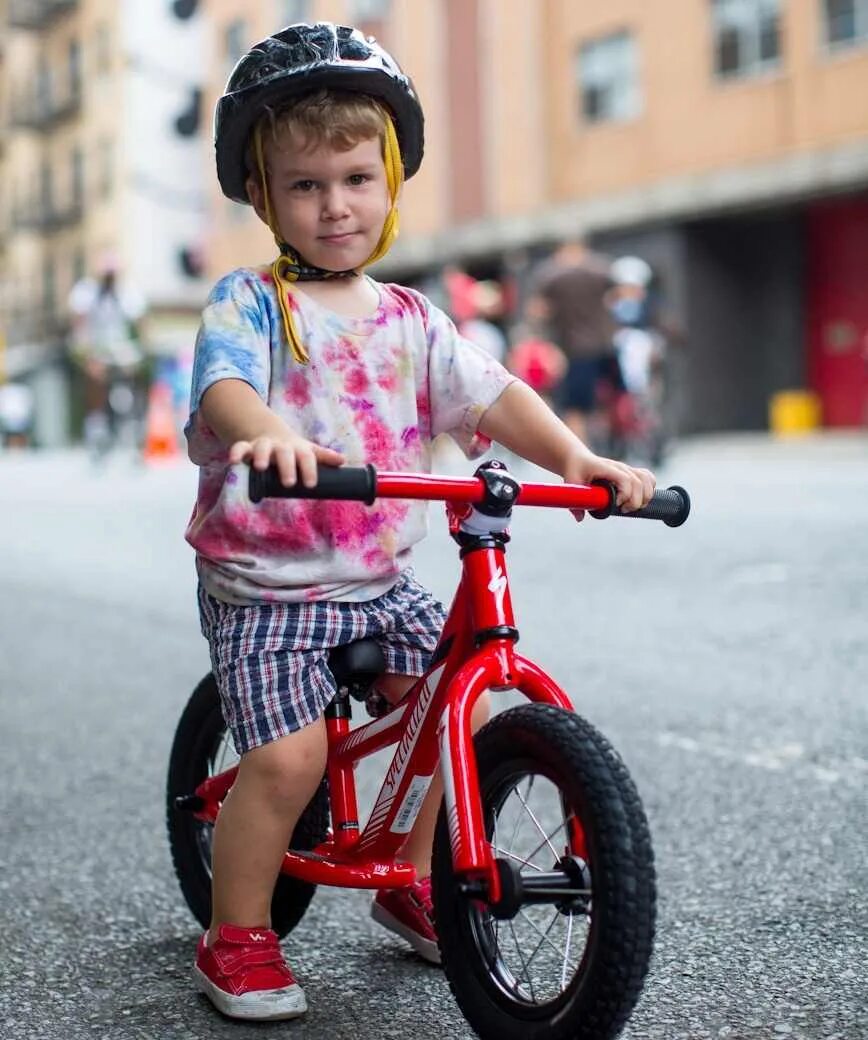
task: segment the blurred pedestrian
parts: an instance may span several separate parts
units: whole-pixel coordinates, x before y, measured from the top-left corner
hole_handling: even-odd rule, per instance
[[[0,440],[6,448],[26,448],[30,445],[34,416],[34,397],[32,389],[24,383],[15,381],[0,384]]]
[[[508,369],[531,387],[549,404],[556,394],[567,367],[567,358],[561,349],[552,342],[530,333],[525,325],[518,329],[516,339],[507,356],[506,362]]]
[[[124,426],[139,426],[142,418],[141,395],[138,379],[143,358],[138,341],[137,323],[144,310],[143,303],[135,292],[121,287],[115,262],[108,257],[103,262],[97,278],[85,277],[73,286],[68,299],[71,322],[71,347],[73,356],[82,368],[85,382],[84,441],[94,457],[99,459],[117,441]]]
[[[582,241],[572,240],[561,244],[532,277],[531,293],[526,305],[526,317],[562,350],[567,358],[567,368],[560,385],[557,403],[564,422],[581,439],[599,443],[601,429],[605,430],[606,420],[600,397],[600,387],[602,383],[620,384],[613,342],[616,325],[607,303],[607,295],[613,284],[607,259],[593,252]]]
[[[497,282],[492,280],[476,280],[469,293],[469,317],[456,324],[460,335],[481,347],[499,362],[503,363],[507,349],[507,340],[503,332],[495,322],[503,314],[503,293]]]

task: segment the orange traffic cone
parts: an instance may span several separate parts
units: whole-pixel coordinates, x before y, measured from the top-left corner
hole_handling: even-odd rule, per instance
[[[149,393],[143,456],[146,462],[159,462],[176,458],[179,454],[178,440],[172,403],[172,396],[170,387],[163,383],[156,382],[151,387]]]

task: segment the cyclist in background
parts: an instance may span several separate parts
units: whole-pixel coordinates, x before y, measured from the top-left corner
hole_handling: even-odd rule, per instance
[[[143,301],[132,291],[120,288],[117,268],[113,261],[105,261],[98,279],[84,278],[73,286],[68,301],[71,323],[71,347],[73,356],[83,371],[85,382],[84,442],[94,458],[101,458],[121,437],[125,429],[130,430],[130,439],[137,444],[140,434],[138,427],[142,420],[141,389],[138,385],[138,376],[143,358],[138,342],[137,323],[144,310]]]

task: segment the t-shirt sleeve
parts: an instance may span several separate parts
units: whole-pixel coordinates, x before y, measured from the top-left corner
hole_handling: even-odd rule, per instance
[[[452,321],[440,309],[428,303],[428,374],[432,437],[442,433],[450,435],[469,458],[476,458],[488,449],[491,441],[479,432],[478,427],[483,414],[500,396],[515,377],[481,347],[460,335]]]
[[[192,380],[190,408],[191,415],[195,414],[206,390],[221,379],[239,379],[248,383],[266,401],[268,397],[270,374],[270,342],[267,313],[251,282],[249,274],[241,269],[225,276],[214,286],[203,311],[196,342]]]

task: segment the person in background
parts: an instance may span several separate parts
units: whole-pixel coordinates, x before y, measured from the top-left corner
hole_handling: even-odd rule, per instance
[[[456,324],[460,335],[483,348],[494,358],[503,363],[507,348],[507,339],[495,320],[503,315],[503,293],[497,282],[492,280],[475,281],[469,295],[472,307],[471,316]]]
[[[606,416],[599,397],[601,383],[608,382],[616,388],[620,382],[613,342],[616,325],[607,302],[607,296],[613,285],[607,259],[593,252],[582,241],[572,240],[560,245],[549,260],[543,263],[532,277],[531,288],[525,311],[527,320],[560,348],[567,357],[567,367],[560,385],[557,403],[563,420],[576,436],[583,440],[597,440],[600,428],[606,425]]]
[[[31,387],[24,383],[16,381],[0,383],[0,438],[6,448],[24,448],[29,447],[34,416],[34,395]]]
[[[516,331],[516,338],[506,357],[506,367],[528,385],[551,406],[567,367],[567,359],[562,350],[553,342],[533,335],[526,326],[520,326]]]
[[[67,301],[71,322],[71,349],[85,376],[84,442],[95,458],[102,457],[117,439],[123,424],[133,425],[141,419],[141,403],[137,377],[143,358],[138,342],[137,323],[144,311],[144,305],[137,293],[120,286],[117,266],[113,260],[104,260],[98,278],[83,278],[73,286]]]

